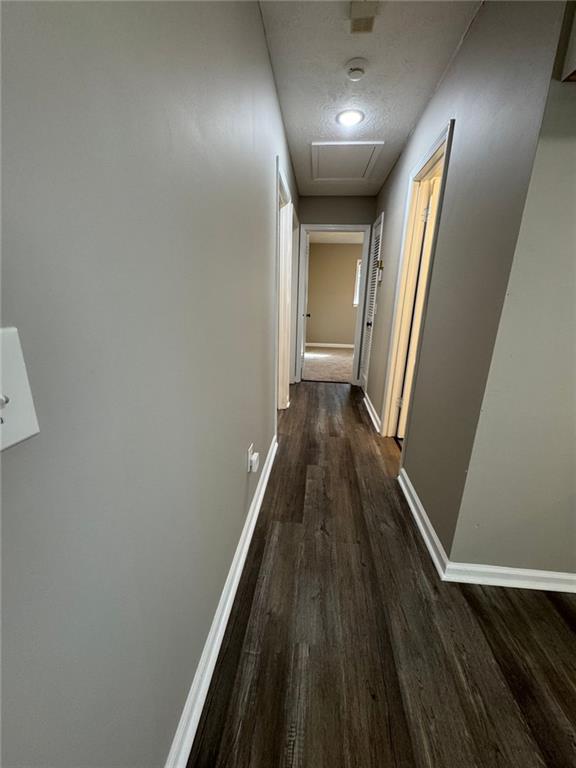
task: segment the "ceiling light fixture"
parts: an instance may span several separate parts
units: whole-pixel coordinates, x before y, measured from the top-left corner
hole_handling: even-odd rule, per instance
[[[351,110],[346,110],[339,113],[336,118],[337,122],[341,125],[347,127],[355,126],[363,121],[365,116],[364,113],[359,110],[353,109],[349,109]]]

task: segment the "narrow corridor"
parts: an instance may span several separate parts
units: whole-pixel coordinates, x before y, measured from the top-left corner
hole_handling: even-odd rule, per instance
[[[576,596],[532,591],[441,583],[395,481],[400,456],[393,441],[376,436],[363,405],[361,390],[347,385],[302,383],[292,388],[290,408],[280,416],[278,453],[189,763],[189,768],[275,768],[286,765],[307,768],[392,768],[396,766],[442,768],[504,767],[509,768],[574,768],[576,756]]]

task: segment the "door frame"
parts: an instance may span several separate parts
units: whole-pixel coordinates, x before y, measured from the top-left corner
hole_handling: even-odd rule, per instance
[[[306,331],[305,315],[306,311],[308,272],[308,237],[309,233],[315,231],[332,232],[362,232],[364,236],[362,247],[362,259],[360,293],[360,300],[357,312],[354,339],[353,374],[351,384],[358,384],[362,331],[365,308],[367,268],[368,264],[372,224],[300,224],[300,239],[298,280],[298,316],[296,346],[296,381],[301,381],[303,355],[305,351]]]
[[[402,394],[397,391],[401,380],[400,371],[404,372],[408,353],[408,345],[403,343],[409,333],[412,320],[411,313],[407,312],[407,285],[410,253],[416,220],[417,202],[414,193],[421,178],[425,176],[431,161],[444,144],[444,164],[441,179],[435,229],[431,249],[430,265],[428,271],[423,309],[423,317],[425,318],[428,301],[430,281],[433,269],[436,246],[448,171],[455,122],[452,118],[410,173],[406,198],[401,253],[396,286],[382,409],[382,422],[381,435],[394,438],[398,416],[398,399]],[[415,368],[417,374],[423,330],[425,326],[425,319],[421,324],[417,345]],[[409,411],[404,447],[407,441],[410,419]]]
[[[292,236],[293,206],[291,193],[286,174],[281,167],[279,157],[276,155],[276,238],[275,281],[276,291],[274,312],[275,316],[275,352],[274,356],[275,378],[275,415],[279,409],[289,408],[290,362],[290,305],[286,311],[286,298],[291,299],[290,292]],[[286,367],[286,380],[283,384],[288,387],[288,396],[284,402],[280,402],[281,374],[283,372]],[[281,340],[281,333],[287,329],[288,339]],[[288,239],[288,223],[290,235]]]
[[[290,384],[297,382],[298,363],[297,348],[297,342],[299,318],[298,312],[299,302],[299,269],[300,247],[300,224],[298,215],[294,207],[293,214],[292,266],[291,285],[291,332],[290,355]]]

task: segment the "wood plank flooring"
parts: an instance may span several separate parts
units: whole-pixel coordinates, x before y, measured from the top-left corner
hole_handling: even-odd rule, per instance
[[[342,384],[301,383],[292,388],[290,409],[282,414],[279,425],[279,449],[189,763],[188,768],[576,768],[576,596],[531,591],[441,583],[394,479],[399,459],[397,445],[374,434],[358,389]]]

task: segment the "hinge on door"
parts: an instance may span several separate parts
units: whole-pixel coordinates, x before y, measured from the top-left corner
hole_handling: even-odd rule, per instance
[[[428,220],[430,213],[430,206],[426,206],[428,207],[424,208],[423,213],[422,219],[423,223],[426,223]]]
[[[400,408],[402,407],[403,403],[403,399],[402,397],[398,397],[397,400],[397,407]]]

